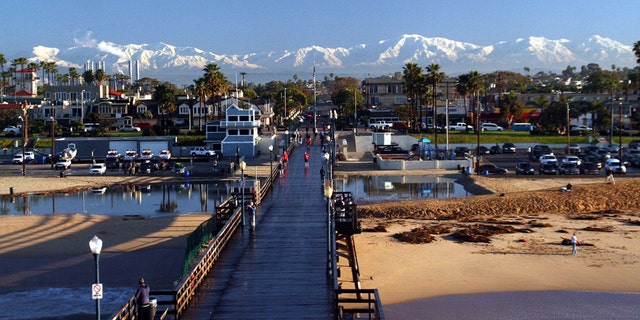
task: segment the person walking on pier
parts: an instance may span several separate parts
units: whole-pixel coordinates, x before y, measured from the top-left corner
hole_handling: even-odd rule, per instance
[[[250,228],[251,230],[255,230],[256,224],[256,212],[257,208],[253,201],[250,201],[247,206],[247,212],[250,216],[251,225]]]

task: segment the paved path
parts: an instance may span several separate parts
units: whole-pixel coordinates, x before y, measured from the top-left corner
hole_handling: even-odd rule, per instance
[[[320,169],[322,164],[321,147],[315,146],[311,149],[310,168],[305,168],[303,157],[307,147],[299,147],[291,154],[289,168],[283,177],[275,182],[273,190],[260,205],[257,211],[257,226],[255,231],[248,231],[248,224],[242,232],[237,232],[196,296],[188,311],[183,314],[183,319],[335,319],[332,282],[326,275],[327,261],[327,250],[326,201],[323,196]]]

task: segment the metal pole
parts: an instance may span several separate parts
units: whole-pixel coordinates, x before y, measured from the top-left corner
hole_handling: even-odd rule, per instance
[[[54,111],[53,111],[52,115],[51,120],[51,169],[54,169],[54,167],[55,159],[54,161],[55,155],[55,125],[54,127],[55,118],[53,115],[56,112]],[[53,106],[52,110],[56,110],[55,109],[55,106]]]
[[[477,95],[476,98],[476,111],[477,109],[476,116],[476,132],[477,138],[476,159],[476,166],[477,174],[480,174],[479,170],[480,154],[480,105],[477,101]]]
[[[622,114],[623,102],[619,103],[619,153],[618,158],[622,163]]]
[[[567,155],[570,155],[571,153],[571,149],[570,147],[571,143],[570,130],[571,132],[570,125],[570,110],[569,103],[567,102],[565,102],[566,106],[566,110],[567,130]]]
[[[241,205],[242,223],[243,228],[245,225],[245,214],[244,195],[244,187],[245,189],[244,182],[244,169],[241,165],[241,175],[242,173],[241,180]]]
[[[612,143],[613,135],[613,115],[614,109],[613,111],[614,102],[613,104],[614,98],[614,93],[615,87],[613,86],[611,87],[610,108],[610,112],[611,126],[609,137],[609,143]]]
[[[99,258],[100,254],[94,254],[95,265],[96,271],[96,278],[95,283],[98,284],[100,283],[99,270]],[[100,320],[101,316],[100,315],[100,300],[102,299],[96,299],[96,319],[99,320]]]

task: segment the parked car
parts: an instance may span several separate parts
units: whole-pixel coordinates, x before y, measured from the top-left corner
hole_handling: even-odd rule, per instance
[[[206,147],[192,147],[190,151],[190,155],[193,157],[211,157],[216,155],[215,152],[215,151],[207,149]]]
[[[481,145],[480,147],[479,145],[479,154],[482,155],[490,154],[490,149],[485,146]]]
[[[477,173],[484,174],[498,174],[503,175],[509,172],[506,168],[499,167],[494,164],[489,163],[487,164],[483,164],[478,167],[476,171]]]
[[[166,150],[161,150],[158,155],[158,156],[160,159],[169,160],[171,157],[171,153],[170,151],[165,149]]]
[[[565,146],[564,151],[565,149],[565,154],[577,155],[581,153],[582,151],[580,147],[576,144],[570,144],[569,146]]]
[[[599,173],[600,169],[596,163],[590,162],[583,162],[580,167],[580,174],[592,175],[596,175]]]
[[[629,142],[628,147],[631,149],[639,149],[640,147],[640,140],[633,140]]]
[[[561,162],[564,163],[572,163],[577,165],[575,166],[580,166],[582,162],[580,158],[578,156],[574,156],[570,155],[564,157]]]
[[[23,157],[23,153],[18,153],[13,156],[12,161],[13,164],[22,164],[23,162],[28,163],[35,161],[35,156],[34,152],[30,151],[26,151]]]
[[[142,129],[136,126],[130,125],[123,125],[120,127],[120,131],[127,132],[140,132],[141,130]]]
[[[469,148],[465,147],[456,147],[454,150],[456,157],[467,157],[471,156],[471,151]]]
[[[492,154],[500,154],[502,150],[498,145],[496,145],[492,146],[489,150],[489,153]]]
[[[21,128],[20,127],[12,126],[7,126],[3,131],[4,134],[11,136],[11,135],[15,135],[20,134],[21,130]]]
[[[574,131],[593,131],[593,129],[592,128],[585,125],[581,125],[577,126],[572,126],[571,130]]]
[[[577,175],[581,172],[577,164],[568,162],[566,163],[562,163],[559,168],[559,174],[564,175]]]
[[[120,158],[118,157],[107,157],[105,160],[105,164],[108,170],[109,169],[118,169],[120,166]]]
[[[57,170],[65,170],[70,168],[72,163],[70,159],[60,159],[55,163],[54,168]]]
[[[550,154],[552,153],[552,149],[547,145],[535,145],[531,150],[529,153],[529,159],[532,161],[538,161],[541,156],[546,154]]]
[[[626,174],[626,167],[619,159],[611,158],[605,162],[604,166],[605,172],[611,171],[615,174]]]
[[[535,170],[533,166],[528,162],[519,162],[516,166],[516,175],[533,175],[535,174]]]
[[[516,153],[516,147],[513,143],[507,142],[502,145],[502,153]]]
[[[539,168],[539,174],[542,175],[558,175],[559,171],[558,170],[557,164],[547,163],[543,163],[545,164],[541,164]]]
[[[144,160],[148,160],[153,158],[154,156],[153,152],[149,149],[143,149],[141,152],[141,154],[140,159]]]
[[[483,123],[481,126],[481,131],[504,131],[504,128],[494,123]]]
[[[553,164],[556,166],[558,165],[558,161],[554,154],[546,154],[539,157],[540,164]]]
[[[106,173],[106,165],[103,163],[94,163],[96,164],[92,164],[89,169],[89,174],[93,175],[95,174],[102,175]]]

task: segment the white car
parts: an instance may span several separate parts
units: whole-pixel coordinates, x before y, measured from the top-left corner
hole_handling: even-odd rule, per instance
[[[171,157],[171,153],[170,151],[165,149],[166,150],[161,150],[158,155],[158,156],[160,159],[169,160]]]
[[[123,125],[122,127],[121,125],[120,131],[127,132],[140,132],[141,130],[142,129],[136,126],[128,125]]]
[[[98,175],[102,175],[106,173],[106,165],[103,163],[95,163],[97,164],[92,164],[89,169],[89,174],[93,175],[98,174]]]
[[[69,169],[72,163],[70,159],[62,159],[57,162],[56,162],[54,166],[56,170],[64,170]]]
[[[483,123],[481,127],[481,131],[504,131],[504,128],[494,123]]]
[[[553,164],[557,166],[558,165],[558,161],[554,154],[546,154],[541,156],[540,156],[539,160],[541,165],[546,164]]]
[[[576,156],[566,156],[562,159],[562,163],[570,163],[575,164],[578,166],[580,166],[582,162],[580,158]]]
[[[30,151],[26,151],[24,157],[22,153],[19,153],[15,154],[12,160],[12,163],[15,164],[21,164],[24,162],[22,161],[31,162],[35,160],[35,157],[34,152]]]
[[[610,170],[614,173],[619,173],[626,174],[626,167],[619,159],[613,158],[609,158],[605,163],[604,167],[606,172],[610,171]]]

